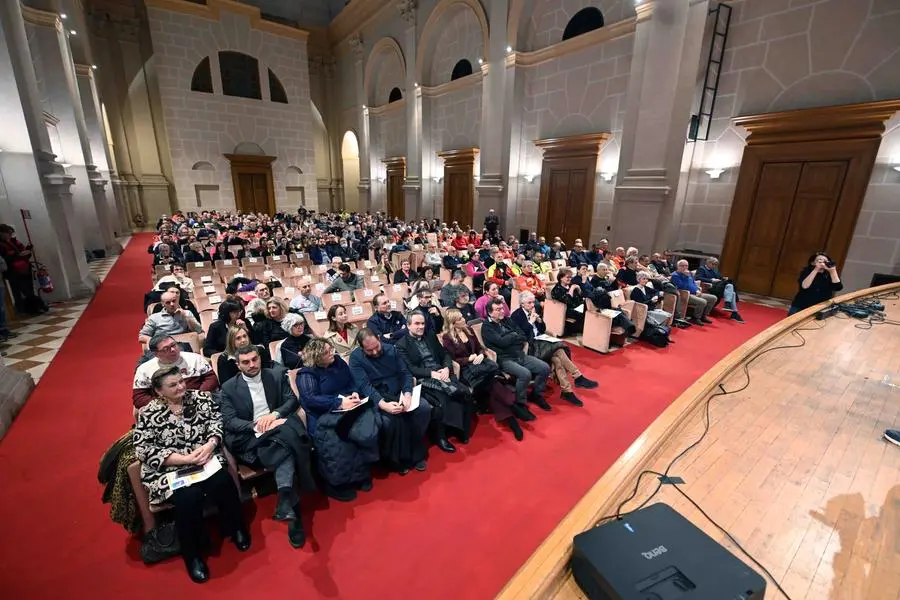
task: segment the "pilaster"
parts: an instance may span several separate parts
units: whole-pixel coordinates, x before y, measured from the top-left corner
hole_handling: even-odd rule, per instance
[[[78,91],[68,38],[69,33],[63,29],[58,15],[29,8],[25,15],[27,26],[32,35],[33,51],[38,54],[44,88],[48,101],[48,108],[52,109],[59,145],[59,161],[74,178],[71,194],[74,204],[73,218],[78,225],[73,231],[73,242],[79,247],[93,250],[106,248],[91,186],[89,172],[94,166],[84,115]]]
[[[358,185],[359,197],[359,210],[363,212],[372,210],[371,189],[371,162],[369,126],[369,114],[367,104],[367,99],[364,80],[365,78],[363,61],[365,53],[365,48],[361,34],[355,34],[349,38],[349,44],[355,60],[354,66],[357,89],[358,130],[360,180]]]
[[[616,245],[632,245],[647,251],[665,248],[673,241],[672,224],[687,124],[694,95],[700,59],[700,52],[708,9],[708,0],[645,0],[638,5],[633,58],[631,65],[617,181],[614,198],[611,233]]]
[[[397,7],[401,18],[406,24],[403,40],[403,53],[407,57],[405,80],[406,89],[407,159],[407,173],[404,185],[405,207],[405,214],[408,220],[433,213],[433,206],[426,209],[421,206],[422,194],[422,95],[420,85],[416,79],[417,29],[416,25],[418,12],[417,0],[399,0]]]

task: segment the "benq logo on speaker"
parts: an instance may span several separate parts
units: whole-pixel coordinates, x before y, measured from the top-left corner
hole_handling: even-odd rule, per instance
[[[666,546],[660,546],[645,552],[641,553],[644,558],[648,560],[651,560],[667,552]]]

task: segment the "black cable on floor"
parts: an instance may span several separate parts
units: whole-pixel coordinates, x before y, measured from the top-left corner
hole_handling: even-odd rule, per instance
[[[783,344],[764,349],[742,364],[742,370],[747,380],[738,389],[726,390],[722,383],[716,384],[719,390],[707,398],[704,404],[704,428],[699,437],[671,460],[663,474],[650,470],[644,470],[640,472],[631,494],[619,504],[615,514],[601,518],[595,523],[595,527],[612,519],[619,519],[646,506],[660,491],[664,480],[668,480],[670,472],[678,461],[703,441],[710,430],[710,406],[713,399],[738,393],[748,388],[751,382],[749,367],[757,360],[764,355],[775,350],[798,348],[805,346],[807,341],[801,332],[822,330],[825,326],[827,321],[816,327],[797,327],[789,331],[790,334],[800,339],[800,344]],[[643,477],[648,474],[658,476],[657,484],[654,490],[642,503],[632,510],[622,513],[623,507],[636,497]],[[708,519],[728,537],[737,547],[767,574],[777,588],[790,600],[778,581],[748,552],[723,528],[712,519],[689,498],[687,499]],[[688,497],[677,485],[673,484],[680,493]]]

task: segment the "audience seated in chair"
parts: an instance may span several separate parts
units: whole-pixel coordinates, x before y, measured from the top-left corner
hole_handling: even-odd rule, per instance
[[[405,476],[413,468],[419,471],[426,471],[428,451],[423,438],[430,425],[432,409],[426,398],[421,397],[417,408],[411,410],[413,378],[394,345],[381,343],[379,334],[365,327],[358,334],[358,348],[352,352],[349,366],[358,392],[362,397],[367,398],[376,414],[379,432],[380,459],[390,468]]]
[[[190,312],[183,309],[179,306],[179,295],[170,291],[165,291],[161,297],[162,310],[158,313],[151,314],[146,320],[139,333],[138,339],[141,344],[148,344],[151,338],[158,334],[176,335],[191,332],[202,334],[202,327]]]
[[[485,346],[496,353],[498,363],[502,371],[516,379],[516,402],[519,408],[528,411],[526,401],[532,402],[544,410],[550,411],[550,407],[544,398],[544,394],[550,369],[547,364],[527,354],[525,348],[527,341],[525,336],[505,314],[505,308],[501,298],[495,298],[490,302],[488,317],[483,324],[481,332]],[[533,377],[534,383],[532,392],[528,396],[528,387]]]
[[[537,300],[542,301],[546,298],[546,294],[544,281],[538,277],[534,270],[534,265],[532,261],[526,260],[523,265],[522,272],[516,279],[516,288],[521,292],[530,292]]]
[[[149,403],[156,396],[151,384],[151,378],[156,371],[173,367],[177,367],[183,378],[182,382],[186,389],[203,391],[208,392],[216,390],[219,386],[216,376],[208,362],[199,354],[182,350],[181,345],[172,337],[166,334],[158,334],[151,339],[148,345],[153,357],[139,365],[135,371],[133,383],[133,404],[135,408],[141,408]]]
[[[306,333],[306,321],[302,316],[295,314],[287,314],[281,322],[282,329],[288,334],[286,338],[281,341],[280,347],[281,363],[285,368],[290,370],[299,368],[303,366],[301,354],[304,348],[311,338]]]
[[[193,280],[186,276],[184,266],[180,263],[173,263],[171,266],[171,274],[160,278],[157,282],[158,286],[164,283],[174,283],[188,294],[193,294],[194,290],[194,284]]]
[[[416,294],[417,305],[407,316],[407,323],[413,314],[420,314],[425,318],[426,331],[431,334],[435,334],[439,333],[443,330],[444,322],[443,316],[439,308],[433,304],[433,291],[427,289],[420,289]]]
[[[646,305],[648,310],[647,316],[648,320],[656,325],[664,325],[673,316],[661,308],[663,303],[664,293],[661,291],[650,287],[651,281],[650,282],[651,274],[647,271],[641,271],[637,273],[638,285],[632,288],[629,299],[637,303]]]
[[[509,317],[510,311],[507,301],[501,295],[500,288],[496,283],[490,282],[485,282],[484,293],[475,303],[475,311],[479,318],[483,320],[487,318],[490,304],[495,298],[501,298],[504,315],[504,318]]]
[[[584,328],[584,313],[585,307],[581,289],[578,285],[572,283],[573,272],[567,268],[563,268],[558,271],[556,283],[551,290],[551,298],[566,305],[566,321],[563,336],[569,336],[582,333]]]
[[[238,300],[232,299],[228,299],[217,306],[217,319],[210,324],[207,333],[203,348],[203,353],[205,357],[210,357],[214,354],[225,350],[227,339],[228,328],[246,326],[243,316],[245,311],[243,306]]]
[[[467,323],[479,320],[481,320],[476,312],[474,307],[470,302],[469,292],[465,291],[458,294],[453,308],[460,311]]]
[[[216,360],[216,371],[220,386],[240,372],[237,365],[237,350],[251,345],[251,338],[246,325],[229,327],[225,350],[219,354]],[[256,346],[260,354],[263,368],[272,368],[272,360],[268,348],[260,346]]]
[[[299,548],[305,544],[306,535],[301,521],[300,500],[294,481],[296,475],[301,492],[315,489],[310,462],[311,442],[304,423],[298,414],[299,403],[291,388],[285,369],[279,365],[264,370],[258,349],[250,344],[237,350],[237,364],[241,374],[228,380],[217,395],[224,427],[226,446],[239,462],[255,468],[263,467],[273,471],[279,499],[272,519],[288,522],[288,538],[292,547]]]
[[[571,351],[564,342],[538,339],[538,336],[546,336],[546,326],[536,302],[534,295],[529,292],[524,292],[519,299],[520,307],[511,314],[510,321],[516,325],[526,338],[529,355],[537,358],[550,366],[561,388],[561,395],[563,399],[577,406],[582,406],[582,402],[574,393],[572,384],[569,380],[569,374],[573,378],[575,387],[590,389],[596,388],[598,384],[584,376],[571,359]]]
[[[680,290],[687,290],[689,293],[688,308],[693,311],[693,322],[698,325],[713,323],[708,317],[715,305],[717,298],[711,294],[703,293],[689,270],[689,266],[688,261],[682,259],[677,262],[677,271],[673,272],[670,281]]]
[[[367,328],[377,335],[381,342],[394,345],[397,341],[408,333],[406,320],[400,312],[391,309],[391,300],[384,294],[377,294],[373,299],[373,304],[375,311],[368,320],[367,324]]]
[[[452,308],[447,310],[442,344],[451,358],[459,365],[461,381],[472,389],[476,402],[481,400],[488,405],[496,420],[510,428],[516,440],[521,441],[524,434],[518,422],[517,417],[527,420],[532,418],[526,411],[518,410],[513,397],[505,394],[495,393],[496,377],[499,373],[499,365],[488,357],[474,332],[467,324],[460,310]]]
[[[251,541],[242,513],[238,491],[227,469],[227,463],[223,453],[223,425],[219,407],[208,392],[187,390],[178,367],[172,366],[155,371],[150,380],[155,398],[139,411],[133,437],[135,455],[141,463],[141,481],[149,493],[151,504],[169,503],[174,506],[174,520],[181,552],[189,575],[194,582],[203,583],[209,579],[209,570],[202,556],[206,538],[203,514],[206,497],[212,499],[218,507],[218,521],[223,532],[230,537],[241,553],[249,549]],[[173,490],[169,482],[169,475],[186,467],[203,467],[210,461],[218,461],[220,469],[203,481]]]
[[[251,337],[254,343],[267,347],[273,341],[278,341],[287,337],[287,333],[282,327],[281,323],[285,316],[289,314],[289,310],[284,301],[279,298],[271,298],[266,302],[265,309],[265,317],[259,316],[254,316],[254,324],[251,333]]]
[[[312,293],[312,284],[307,281],[303,281],[299,287],[300,293],[291,300],[290,305],[290,310],[300,313],[309,313],[318,312],[323,310],[323,304],[321,298]]]
[[[417,271],[411,269],[410,260],[402,260],[400,264],[400,269],[393,273],[393,283],[397,284],[400,283],[404,283],[411,284],[419,278],[419,275]]]
[[[724,306],[726,310],[731,311],[731,318],[742,323],[744,321],[738,311],[737,304],[738,300],[737,291],[733,281],[721,274],[718,270],[719,261],[714,257],[709,257],[697,270],[695,276],[697,280],[710,285],[708,293],[717,298],[715,305],[724,297]]]
[[[405,362],[408,369],[422,387],[421,396],[427,399],[432,408],[433,437],[437,446],[445,452],[455,452],[455,447],[448,441],[448,435],[452,434],[463,443],[468,443],[472,425],[473,406],[468,387],[461,383],[452,370],[452,359],[439,342],[434,332],[428,331],[423,313],[414,312],[409,315],[408,324],[409,334],[398,341],[396,347],[399,354]]]
[[[324,338],[312,338],[303,351],[303,366],[296,379],[301,401],[307,413],[309,431],[314,443],[319,474],[325,482],[325,494],[340,501],[348,501],[356,498],[357,490],[368,491],[372,490],[371,464],[379,460],[377,408],[370,402],[362,406],[358,387],[346,362],[336,354],[334,347]]]
[[[353,273],[349,264],[341,264],[339,268],[339,273],[324,290],[324,293],[330,293],[348,291],[354,291],[363,288],[363,281],[359,278],[357,274]]]
[[[349,313],[346,307],[336,304],[329,309],[327,314],[328,322],[328,329],[323,336],[332,346],[337,353],[345,362],[349,361],[350,354],[356,349],[357,345],[356,338],[359,330],[357,326],[349,321]]]
[[[440,305],[444,307],[452,307],[456,302],[456,297],[464,291],[471,297],[471,291],[464,283],[466,275],[463,271],[458,269],[452,272],[451,280],[440,289]]]

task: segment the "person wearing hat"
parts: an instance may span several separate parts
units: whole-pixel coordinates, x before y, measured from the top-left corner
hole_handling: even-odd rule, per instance
[[[282,341],[280,349],[281,358],[281,362],[288,370],[303,367],[301,353],[311,338],[306,333],[306,320],[299,314],[289,313],[282,319],[281,324],[282,329],[287,333],[287,337]]]

